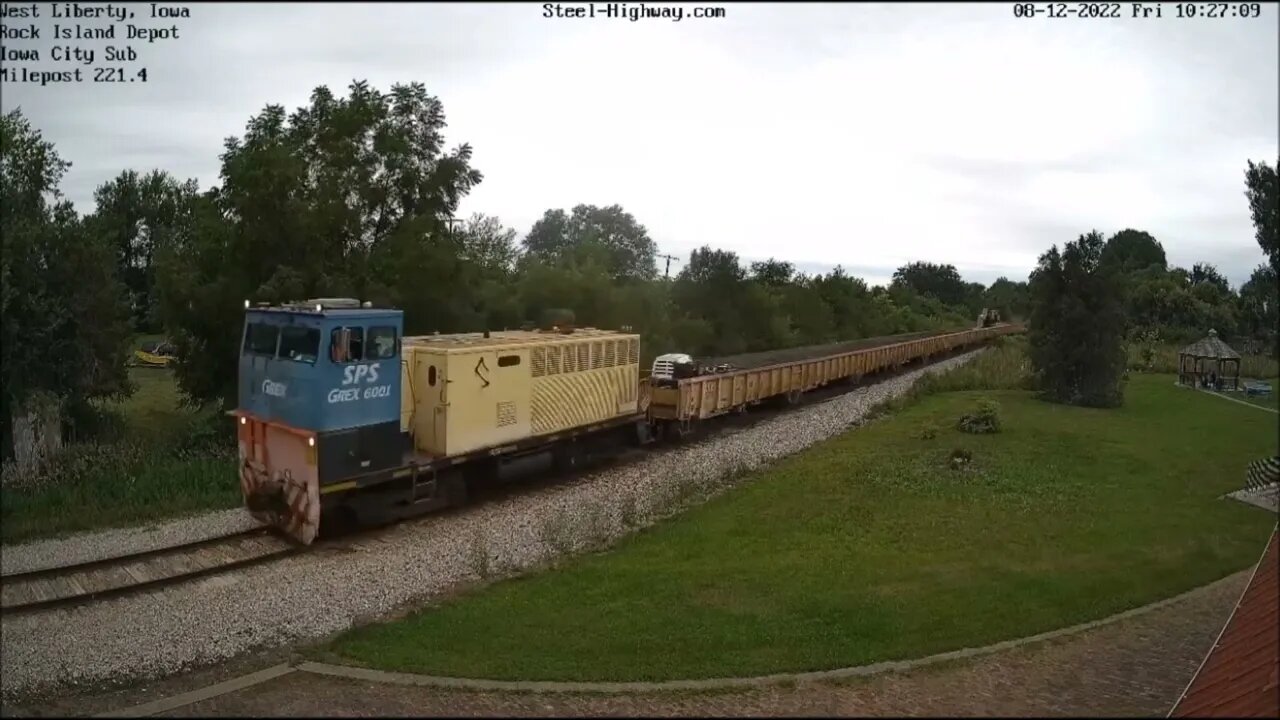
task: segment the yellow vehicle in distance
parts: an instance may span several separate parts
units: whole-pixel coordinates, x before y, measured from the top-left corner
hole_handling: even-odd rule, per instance
[[[165,340],[144,342],[142,349],[134,351],[133,365],[141,367],[168,368],[176,358],[176,349],[173,344]]]

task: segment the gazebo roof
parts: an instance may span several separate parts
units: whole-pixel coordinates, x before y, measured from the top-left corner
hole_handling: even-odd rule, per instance
[[[1215,329],[1210,329],[1208,336],[1182,349],[1179,354],[1201,358],[1222,359],[1240,359],[1241,356],[1218,337]]]

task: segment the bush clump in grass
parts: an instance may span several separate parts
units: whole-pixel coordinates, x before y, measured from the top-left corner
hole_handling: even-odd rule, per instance
[[[972,461],[972,452],[958,447],[951,452],[948,463],[951,470],[962,470],[969,466]]]
[[[0,487],[10,491],[33,492],[78,486],[97,481],[122,470],[126,473],[140,464],[144,458],[144,449],[137,443],[96,443],[69,444],[55,455],[42,458],[35,464],[21,469],[14,461],[6,462],[0,472]]]
[[[1000,432],[999,404],[992,400],[984,398],[979,401],[977,410],[963,415],[958,422],[958,428],[963,432],[974,434],[988,434]]]
[[[938,436],[940,429],[936,422],[928,422],[923,425],[917,433],[917,437],[922,440],[930,440],[934,439]]]

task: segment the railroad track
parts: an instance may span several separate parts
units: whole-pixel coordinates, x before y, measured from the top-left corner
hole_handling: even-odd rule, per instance
[[[7,615],[79,604],[91,601],[180,583],[247,566],[305,549],[265,528],[254,528],[249,530],[179,545],[87,562],[0,576],[0,612]]]

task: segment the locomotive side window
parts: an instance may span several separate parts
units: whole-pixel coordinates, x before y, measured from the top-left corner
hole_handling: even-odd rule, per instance
[[[319,329],[296,326],[286,326],[281,330],[280,335],[279,357],[293,361],[314,364],[318,355],[320,340],[320,333]]]
[[[432,365],[428,367],[428,374],[427,374],[429,386],[436,386],[436,381],[437,375],[436,366]]]
[[[243,350],[244,354],[257,354],[269,356],[275,356],[279,330],[278,326],[261,323],[250,323],[246,333]]]
[[[364,359],[364,330],[360,327],[338,327],[331,332],[330,356],[333,362],[340,363],[359,361]]]
[[[517,355],[507,355],[499,357],[497,363],[499,367],[508,367],[515,366],[520,364],[520,357]]]
[[[367,353],[368,359],[388,359],[395,356],[397,347],[396,329],[391,326],[376,326],[369,329],[367,341],[369,346]]]

